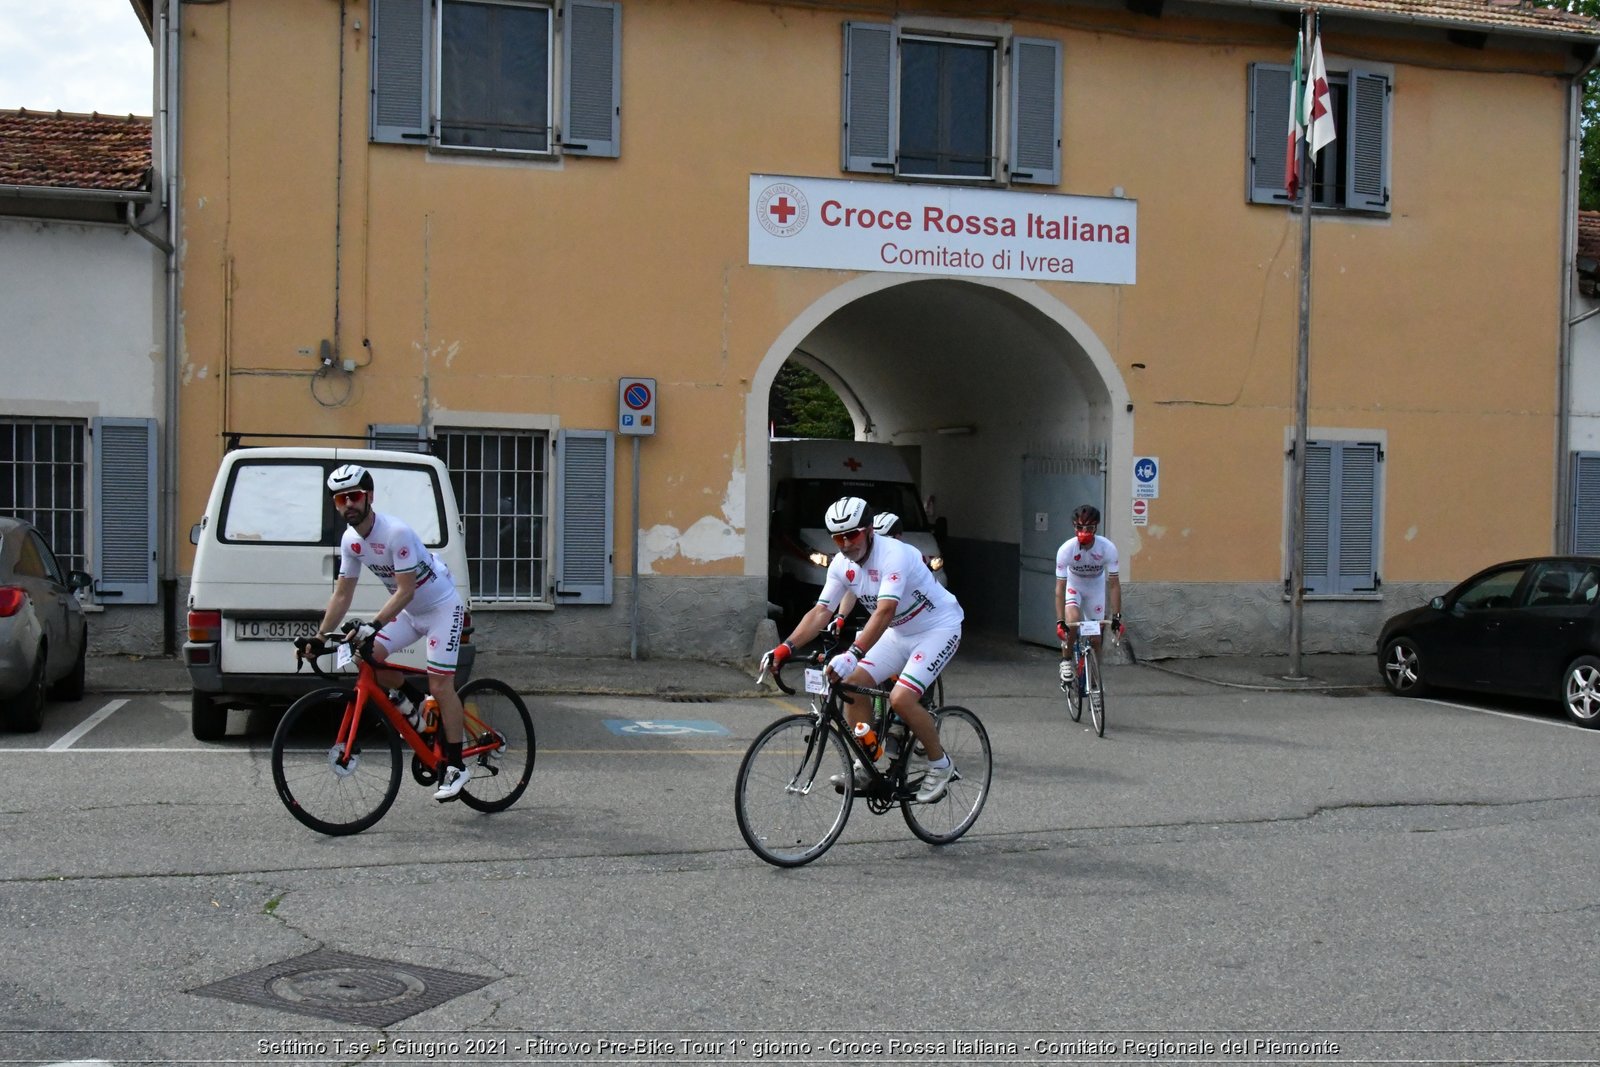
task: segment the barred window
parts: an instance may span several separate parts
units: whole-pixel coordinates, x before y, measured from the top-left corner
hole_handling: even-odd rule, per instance
[[[438,429],[435,451],[447,465],[464,521],[471,590],[476,601],[506,603],[531,603],[545,600],[548,573],[546,523],[548,434],[534,431]]]
[[[85,515],[86,499],[85,423],[80,420],[0,417],[0,513],[30,521],[44,536],[65,570],[88,570]]]

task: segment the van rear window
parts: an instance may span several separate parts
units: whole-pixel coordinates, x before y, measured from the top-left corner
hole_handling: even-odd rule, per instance
[[[228,495],[222,526],[224,540],[317,544],[324,538],[324,512],[328,508],[322,465],[242,464],[235,466],[233,484]]]
[[[258,462],[241,461],[235,465],[222,505],[221,539],[228,542],[289,544],[336,545],[346,527],[333,508],[325,486],[328,465],[271,459]],[[370,463],[377,510],[397,517],[412,527],[429,548],[444,544],[441,493],[432,467],[402,466],[390,467]]]

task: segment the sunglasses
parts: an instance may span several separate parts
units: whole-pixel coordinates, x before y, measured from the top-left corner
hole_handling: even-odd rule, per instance
[[[352,506],[361,504],[366,500],[368,495],[365,490],[354,490],[336,493],[332,497],[334,504],[338,507]]]
[[[1097,527],[1097,523],[1074,523],[1074,529],[1081,531],[1094,531]]]
[[[864,527],[851,531],[832,534],[832,538],[838,545],[842,546],[860,539],[866,532],[866,528]]]

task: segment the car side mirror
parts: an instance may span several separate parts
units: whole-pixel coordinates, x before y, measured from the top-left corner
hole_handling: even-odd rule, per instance
[[[202,523],[196,523],[191,528],[189,535],[191,544],[198,545],[200,540],[200,536],[203,525]]]
[[[1435,596],[1430,602],[1430,607],[1435,610],[1443,610],[1444,606],[1444,598],[1441,596]]]
[[[68,588],[75,591],[92,587],[93,579],[91,575],[84,571],[72,570],[67,573],[67,582]]]

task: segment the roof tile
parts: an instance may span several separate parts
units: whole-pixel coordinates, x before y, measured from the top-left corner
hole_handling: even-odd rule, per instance
[[[147,189],[152,161],[151,118],[136,115],[116,116],[21,110],[0,110],[0,185],[136,191]]]

